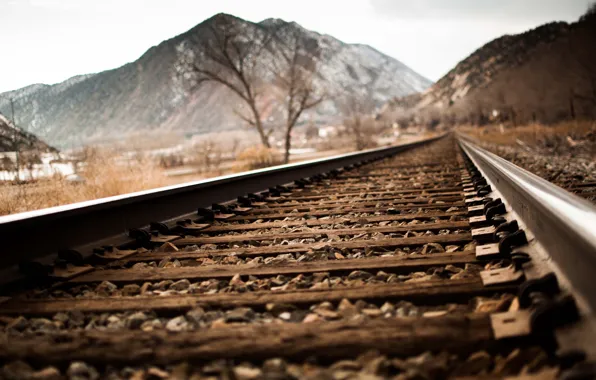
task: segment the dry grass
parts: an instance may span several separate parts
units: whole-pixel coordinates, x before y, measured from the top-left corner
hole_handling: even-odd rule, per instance
[[[131,160],[127,163],[115,162],[114,155],[107,151],[94,151],[87,159],[86,164],[80,174],[84,181],[80,183],[74,183],[58,177],[40,180],[32,183],[16,185],[12,184],[0,185],[0,215],[22,212],[78,202],[128,193],[166,185],[165,179],[156,165],[149,160],[141,157]]]
[[[236,157],[236,162],[233,167],[233,172],[238,172],[263,168],[281,164],[282,160],[281,153],[274,149],[265,147],[261,145],[250,147],[239,153]]]
[[[544,126],[546,125],[536,124],[514,127],[506,127],[493,125],[481,127],[471,126],[458,127],[458,130],[466,134],[485,142],[508,146],[515,146],[524,145],[533,148],[545,148],[559,152],[563,152],[567,149],[586,143],[592,143],[596,130],[596,123],[592,121],[576,121],[572,122],[564,122],[554,125]]]

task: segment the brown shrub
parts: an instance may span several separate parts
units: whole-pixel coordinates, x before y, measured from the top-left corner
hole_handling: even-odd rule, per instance
[[[280,153],[276,150],[271,148],[267,148],[261,145],[249,147],[237,155],[233,170],[236,172],[258,169],[281,164],[283,161]]]

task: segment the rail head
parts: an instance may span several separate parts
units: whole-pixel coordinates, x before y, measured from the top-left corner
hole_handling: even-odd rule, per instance
[[[556,265],[585,302],[593,313],[596,309],[596,293],[594,289],[594,275],[596,271],[596,207],[591,203],[529,172],[459,136],[459,144],[465,152],[496,187],[544,247]]]
[[[440,139],[446,135],[441,135],[413,142],[278,166],[138,192],[0,217],[0,235],[3,241],[0,269],[8,268],[22,261],[36,259],[61,250],[96,243],[112,237],[123,237],[129,229],[142,227],[153,221],[165,221],[184,216],[188,217],[200,207],[208,207],[214,203],[226,202],[244,194],[262,191],[272,187],[358,163],[363,161],[380,159]]]

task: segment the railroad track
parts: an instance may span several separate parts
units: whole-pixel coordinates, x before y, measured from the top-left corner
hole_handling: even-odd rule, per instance
[[[450,135],[410,145],[388,148],[133,195],[0,219],[5,250],[0,267],[4,269],[0,317],[0,356],[3,378],[142,379],[176,378],[275,379],[309,378],[324,379],[432,379],[453,378],[486,379],[572,379],[593,377],[594,332],[591,278],[594,274],[595,233],[585,226],[595,215],[591,205],[550,187],[465,141]],[[569,215],[581,216],[583,224],[565,219]],[[119,233],[127,223],[128,234]]]

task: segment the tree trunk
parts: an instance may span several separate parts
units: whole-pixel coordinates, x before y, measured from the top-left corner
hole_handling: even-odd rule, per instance
[[[267,148],[271,148],[270,141],[269,143],[269,138],[265,132],[264,129],[261,119],[259,111],[257,109],[256,104],[254,99],[251,99],[249,103],[250,103],[250,107],[254,117],[255,122],[255,126],[260,137],[262,144]]]
[[[285,137],[285,146],[284,163],[289,163],[290,150],[291,146],[291,127],[287,127]]]

